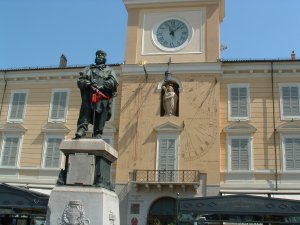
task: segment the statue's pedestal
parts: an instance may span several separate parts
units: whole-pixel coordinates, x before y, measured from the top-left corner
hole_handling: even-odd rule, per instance
[[[60,225],[58,224],[67,225],[114,225],[120,225],[119,216],[119,201],[117,196],[115,192],[108,190],[104,188],[92,187],[81,187],[77,186],[72,187],[66,186],[57,186],[52,190],[48,204],[47,221],[49,225]]]
[[[65,185],[57,186],[52,190],[49,201],[48,206],[46,225],[89,225],[120,225],[119,214],[119,201],[116,193],[112,191],[111,180],[111,164],[117,157],[117,152],[109,145],[100,139],[80,139],[78,140],[67,140],[63,142],[60,147],[61,151],[66,155],[66,164],[64,176],[59,178]]]

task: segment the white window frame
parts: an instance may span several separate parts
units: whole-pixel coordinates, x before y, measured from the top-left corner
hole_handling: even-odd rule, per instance
[[[0,155],[0,168],[19,168],[20,166],[21,148],[23,140],[23,135],[21,134],[10,133],[8,134],[3,134],[2,143],[0,150],[1,150]],[[19,142],[17,148],[18,148],[16,152],[16,161],[14,166],[2,166],[2,159],[3,153],[7,138],[18,138],[19,140]]]
[[[248,172],[253,171],[254,166],[253,165],[253,137],[248,135],[229,135],[231,136],[227,136],[227,140],[228,156],[228,171],[231,172]],[[249,169],[247,170],[240,170],[232,169],[232,158],[231,143],[233,139],[241,139],[239,138],[248,139],[249,143]]]
[[[45,167],[45,160],[47,148],[48,140],[51,138],[58,138],[62,139],[62,141],[66,138],[62,135],[52,135],[46,134],[44,140],[43,149],[42,160],[41,167],[44,169],[52,169],[56,170],[62,168],[63,168],[64,164],[63,166],[64,159],[63,161],[63,154],[59,149],[60,153],[60,155],[59,162],[60,160],[58,167]]]
[[[24,119],[26,112],[27,105],[28,93],[30,91],[23,89],[21,90],[12,90],[11,92],[9,108],[7,118],[7,122],[10,122],[21,123],[25,120]],[[24,104],[23,113],[21,118],[13,119],[10,118],[12,109],[13,101],[14,94],[18,94],[16,93],[21,93],[25,94],[25,100]]]
[[[175,162],[174,166],[175,166],[174,170],[178,170],[179,166],[179,161],[178,157],[179,149],[179,134],[168,134],[164,133],[162,134],[158,134],[157,137],[157,141],[156,158],[156,170],[159,170],[159,161],[160,153],[159,144],[159,140],[166,139],[175,139]]]
[[[52,89],[51,100],[50,105],[48,118],[48,122],[66,122],[68,112],[69,104],[70,89]],[[67,93],[66,102],[66,106],[64,112],[64,118],[55,119],[51,118],[52,110],[53,106],[54,94],[58,92],[65,92]]]
[[[250,120],[250,91],[249,84],[245,83],[239,83],[237,84],[229,84],[227,85],[228,91],[228,120],[231,121],[245,121]],[[247,88],[247,106],[246,104],[247,110],[247,116],[244,117],[242,116],[235,117],[231,116],[231,89],[234,88]]]
[[[297,170],[293,169],[287,169],[286,166],[286,158],[285,143],[285,139],[288,138],[296,138],[300,139],[300,135],[292,134],[282,134],[280,139],[281,145],[280,143],[281,149],[282,159],[283,171],[288,172],[300,172],[300,169]]]
[[[283,93],[282,88],[287,87],[297,87],[298,89],[299,97],[298,95],[299,109],[300,112],[300,84],[298,83],[281,83],[283,84],[279,84],[280,98],[280,106],[281,120],[300,120],[300,115],[298,116],[287,116],[283,115]]]

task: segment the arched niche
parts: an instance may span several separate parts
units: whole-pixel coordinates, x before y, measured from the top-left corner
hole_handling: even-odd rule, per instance
[[[161,83],[160,94],[160,115],[161,117],[168,116],[179,116],[179,111],[180,91],[180,84],[178,83],[174,80],[169,80]]]

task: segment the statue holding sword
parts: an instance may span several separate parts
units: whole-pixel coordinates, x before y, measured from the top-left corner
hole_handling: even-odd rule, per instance
[[[77,123],[77,130],[75,134],[75,139],[81,138],[85,136],[88,129],[88,124],[93,124],[93,138],[102,138],[103,131],[105,124],[111,117],[111,108],[114,96],[116,95],[118,83],[116,75],[113,69],[106,64],[106,53],[99,49],[96,53],[95,63],[87,67],[80,73],[80,77],[77,81],[78,88],[80,89],[81,97],[82,100],[80,110],[79,117]]]

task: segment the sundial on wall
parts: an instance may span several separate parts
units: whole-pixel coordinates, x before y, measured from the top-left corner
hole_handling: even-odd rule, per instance
[[[185,131],[182,137],[181,142],[184,147],[184,151],[182,153],[182,157],[187,161],[192,161],[198,159],[206,154],[213,148],[217,138],[219,137],[218,132],[218,107],[216,98],[215,87],[216,83],[212,82],[210,85],[206,85],[198,88],[202,91],[199,91],[195,97],[188,100],[190,105],[195,112],[192,118],[186,122],[185,127]]]

